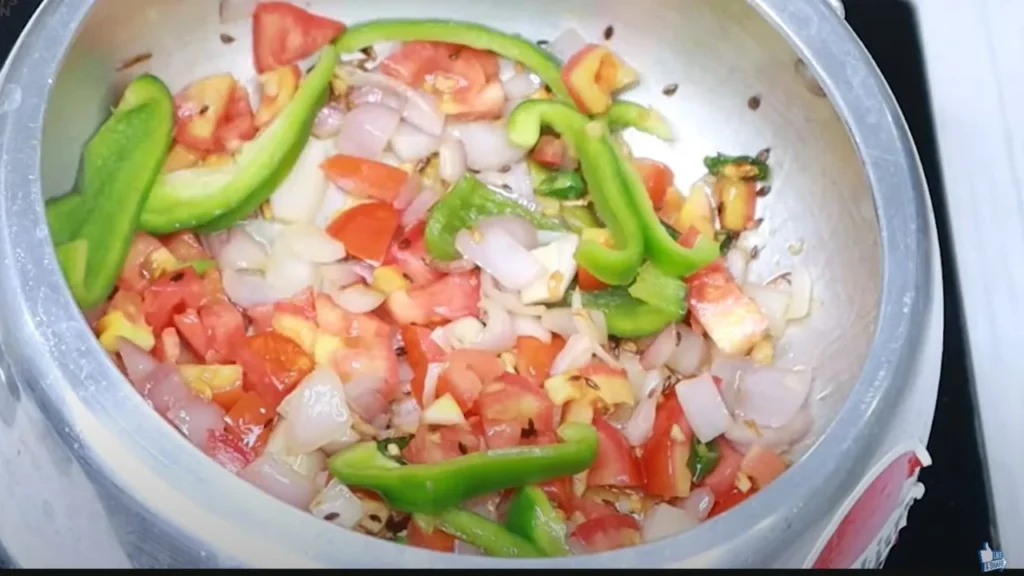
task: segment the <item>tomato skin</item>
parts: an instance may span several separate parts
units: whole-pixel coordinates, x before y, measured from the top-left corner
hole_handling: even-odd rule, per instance
[[[345,245],[349,254],[372,263],[379,263],[384,261],[400,222],[400,215],[391,205],[381,202],[371,202],[358,205],[339,214],[327,227],[327,233]]]
[[[754,300],[743,292],[721,260],[717,260],[685,279],[688,286],[687,299],[690,314],[697,319],[717,346],[724,352],[731,355],[744,355],[769,332],[769,320]]]
[[[735,487],[735,482],[737,475],[741,468],[742,456],[739,452],[735,450],[729,442],[720,436],[713,441],[718,449],[719,453],[719,459],[716,465],[700,484],[710,489],[715,495],[716,499],[726,497]]]
[[[485,385],[478,400],[478,408],[486,435],[486,443],[490,449],[518,446],[522,443],[529,430],[533,430],[532,434],[541,435],[554,432],[554,405],[544,392],[524,377],[504,372],[493,382]]]
[[[497,56],[493,53],[459,45],[441,42],[414,41],[406,43],[382,62],[379,68],[382,73],[397,78],[410,85],[440,95],[441,112],[456,119],[467,120],[499,117],[505,100],[504,90],[499,78],[499,68]]]
[[[413,372],[413,378],[411,382],[412,394],[415,400],[422,406],[425,380],[429,364],[443,360],[446,353],[430,338],[431,330],[427,328],[410,325],[401,327],[401,336],[406,352],[406,360]]]
[[[571,96],[580,110],[590,115],[604,113],[612,105],[612,96],[615,92],[636,81],[638,77],[637,72],[627,65],[606,47],[598,44],[588,44],[569,58],[562,70],[562,78]]]
[[[577,286],[583,291],[589,292],[603,290],[609,286],[606,284],[584,268],[578,266],[577,273]]]
[[[198,309],[199,318],[209,337],[210,350],[204,356],[208,363],[221,363],[233,359],[238,349],[244,345],[246,339],[244,320],[240,311],[231,303],[225,300],[221,300],[204,304]]]
[[[634,517],[623,514],[609,514],[588,520],[580,524],[573,530],[571,537],[584,545],[590,553],[602,552],[635,545],[640,543],[640,525]]]
[[[637,158],[633,160],[633,165],[640,174],[642,178],[649,197],[656,211],[661,209],[667,192],[674,182],[674,175],[671,169],[663,163],[647,158]]]
[[[245,392],[234,404],[225,416],[226,431],[239,441],[243,447],[251,449],[255,446],[259,437],[275,415],[274,408],[269,406],[258,394],[251,392]]]
[[[598,452],[587,476],[587,486],[610,486],[634,488],[643,486],[644,482],[643,471],[637,459],[628,443],[621,433],[600,416],[595,416],[593,423],[598,433]]]
[[[652,437],[658,435],[669,434],[673,425],[678,426],[683,436],[686,440],[690,440],[693,436],[692,429],[687,420],[680,404],[674,392],[670,391],[662,396],[657,406],[654,426],[652,430]]]
[[[452,553],[454,550],[456,539],[439,528],[435,528],[429,532],[425,531],[415,520],[409,523],[407,531],[407,543],[412,546],[435,551]]]
[[[386,302],[387,308],[393,319],[400,325],[414,324],[423,325],[432,325],[446,322],[467,316],[479,317],[480,286],[479,271],[475,271],[446,275],[440,280],[430,285],[405,291],[398,291],[390,294]]]
[[[141,292],[148,286],[150,279],[154,272],[149,261],[151,254],[156,250],[164,247],[159,240],[154,237],[142,232],[137,232],[134,236],[120,274],[117,284],[120,289],[135,292]]]
[[[318,49],[332,41],[345,30],[345,25],[340,22],[310,13],[292,4],[284,2],[260,2],[253,13],[253,42],[254,64],[257,72],[261,74],[279,67],[293,64],[315,53]]]
[[[143,311],[147,322],[157,333],[172,324],[174,315],[181,313],[190,308],[195,309],[200,307],[206,300],[205,286],[192,267],[188,267],[173,273],[163,275],[143,291]]]
[[[385,163],[350,155],[337,154],[328,158],[321,164],[321,168],[332,183],[348,192],[390,204],[399,196],[409,177],[405,171]]]
[[[228,105],[225,117],[216,131],[216,137],[223,149],[229,153],[234,153],[247,141],[251,140],[257,134],[257,128],[248,92],[244,86],[237,85]]]
[[[558,170],[562,168],[566,153],[566,147],[561,138],[548,134],[541,136],[530,155],[532,160],[545,167]]]
[[[217,135],[217,130],[225,117],[237,84],[236,80],[228,73],[211,76],[201,79],[189,85],[174,97],[176,121],[174,136],[175,140],[191,148],[205,152],[217,152],[221,147]]]
[[[282,401],[314,367],[314,361],[302,348],[288,337],[271,331],[249,336],[245,341],[245,345],[238,353],[238,363],[243,367],[244,383],[245,389],[258,395],[270,409],[275,410]]]
[[[573,498],[572,507],[573,512],[579,514],[586,520],[591,520],[605,516],[620,514],[613,505],[604,501],[585,495]]]
[[[485,384],[489,383],[503,373],[501,363],[494,353],[475,350],[462,349],[452,351],[447,358],[447,366],[438,377],[436,388],[436,397],[439,398],[450,393],[465,414],[473,413],[476,403]]]
[[[207,438],[203,449],[206,454],[223,467],[235,474],[254,460],[256,456],[253,450],[246,447],[234,436],[226,432],[210,430],[207,434]]]
[[[195,233],[186,231],[181,231],[159,238],[160,242],[165,246],[174,258],[180,262],[185,263],[212,258],[206,250]]]
[[[388,257],[384,264],[396,264],[402,272],[412,283],[413,287],[421,287],[439,281],[445,274],[430,266],[426,249],[424,232],[426,224],[425,220],[420,220],[405,231],[401,240],[392,244]]]
[[[645,477],[647,494],[667,499],[689,496],[691,482],[691,477],[688,465],[691,444],[687,440],[674,438],[670,432],[664,432],[650,438],[644,446],[641,461]]]
[[[715,502],[710,512],[708,517],[712,518],[725,512],[739,504],[755,493],[754,488],[745,493],[734,487],[731,491],[724,493],[720,496],[716,495]]]
[[[446,426],[431,430],[427,425],[421,425],[414,437],[402,452],[403,458],[408,462],[414,464],[426,464],[440,462],[456,458],[479,451],[485,447],[478,436],[466,425],[458,425]]]
[[[518,337],[514,349],[516,357],[516,372],[525,377],[538,386],[542,385],[547,378],[554,360],[565,345],[565,339],[556,334],[552,334],[552,340],[549,344],[532,337]]]

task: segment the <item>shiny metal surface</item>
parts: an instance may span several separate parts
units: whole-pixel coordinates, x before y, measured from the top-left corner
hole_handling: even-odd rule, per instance
[[[768,247],[753,270],[758,280],[798,263],[812,270],[816,300],[812,316],[786,334],[784,362],[813,366],[819,425],[807,453],[791,470],[744,505],[679,537],[613,553],[562,560],[510,562],[516,566],[765,566],[780,563],[788,543],[822,521],[865,471],[874,442],[883,436],[902,399],[903,383],[919,377],[923,363],[935,361],[934,339],[926,349],[919,327],[934,323],[934,250],[928,238],[930,219],[922,176],[901,116],[867,54],[829,5],[819,0],[651,0],[627,5],[609,0],[566,0],[553,4],[533,2],[509,3],[393,1],[378,4],[311,1],[312,9],[352,22],[383,16],[448,16],[479,21],[542,39],[572,24],[595,39],[610,22],[615,24],[614,48],[644,73],[644,84],[629,97],[656,106],[672,120],[679,142],[670,148],[637,135],[632,141],[637,152],[669,162],[682,183],[700,176],[702,155],[719,150],[742,154],[771,146],[775,179],[766,206]],[[499,566],[511,561],[428,553],[341,530],[271,499],[208,460],[149,409],[104,355],[73,303],[55,262],[40,198],[64,192],[72,181],[81,145],[102,118],[124,76],[114,72],[118,64],[142,52],[154,56],[129,72],[154,71],[175,90],[199,76],[229,68],[243,78],[251,73],[248,23],[218,24],[216,3],[208,0],[49,0],[40,9],[0,78],[0,116],[0,291],[4,296],[0,324],[4,384],[0,396],[0,494],[30,494],[30,499],[2,502],[0,541],[14,561],[26,566],[85,565],[124,566]],[[796,70],[801,57],[829,98],[816,94]],[[24,527],[22,515],[46,516],[47,504],[57,520]],[[672,99],[660,93],[668,82],[681,85]],[[747,108],[752,95],[762,98],[758,112]],[[224,31],[238,40],[227,46],[218,37]]]

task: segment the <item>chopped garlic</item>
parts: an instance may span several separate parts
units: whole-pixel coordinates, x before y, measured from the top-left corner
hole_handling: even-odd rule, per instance
[[[577,271],[577,266],[574,256],[579,244],[579,237],[575,235],[566,235],[548,244],[530,251],[543,265],[547,273],[522,290],[520,297],[521,301],[526,305],[557,302],[562,299]]]

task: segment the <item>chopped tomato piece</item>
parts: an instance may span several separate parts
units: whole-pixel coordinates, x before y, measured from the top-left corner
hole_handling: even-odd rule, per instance
[[[716,438],[714,441],[719,452],[719,458],[717,463],[707,476],[702,480],[700,484],[710,489],[715,495],[716,499],[726,497],[735,487],[736,477],[740,470],[742,459],[742,455],[732,447],[728,441],[722,438]]]
[[[251,392],[245,392],[237,401],[225,416],[226,430],[242,443],[245,448],[252,448],[256,443],[258,438],[266,426],[275,417],[275,408],[268,405],[258,394]]]
[[[680,404],[674,392],[668,392],[662,396],[657,406],[654,427],[653,425],[652,436],[671,433],[671,429],[675,426],[679,428],[679,434],[687,440],[691,439],[693,435],[692,429],[687,420]]]
[[[674,432],[672,428],[651,437],[644,446],[641,460],[646,483],[646,494],[667,499],[689,496],[692,478],[688,466],[690,443],[681,432]],[[675,426],[674,430],[679,431],[679,427]]]
[[[440,42],[412,41],[405,44],[381,63],[380,68],[382,73],[399,79],[412,86],[421,87],[440,96],[442,112],[457,119],[474,119],[495,118],[500,115],[505,99],[504,90],[499,78],[499,68],[497,56],[493,53],[459,45]]]
[[[209,336],[208,341],[210,348],[203,356],[208,363],[221,363],[230,359],[234,358],[236,351],[242,346],[246,339],[244,320],[239,310],[230,302],[222,300],[204,304],[198,311],[200,319]]]
[[[213,152],[221,148],[216,133],[228,110],[229,104],[236,87],[236,80],[228,73],[206,77],[191,84],[174,97],[176,121],[174,140],[192,148],[206,152]]]
[[[235,474],[254,460],[256,456],[253,450],[245,447],[240,440],[227,432],[210,430],[207,434],[207,438],[203,449],[206,454],[223,467]]]
[[[453,351],[448,357],[448,365],[439,376],[436,388],[436,397],[439,398],[450,393],[464,413],[471,413],[484,386],[504,373],[500,362],[494,353],[476,350],[461,349]]]
[[[521,376],[504,373],[495,381],[485,385],[478,401],[479,411],[486,434],[486,443],[491,449],[515,446],[535,435],[554,432],[554,405],[543,391]]]
[[[567,152],[565,143],[558,137],[546,134],[541,136],[530,155],[531,159],[539,164],[552,169],[559,169],[563,167],[563,162]]]
[[[577,286],[583,291],[596,291],[605,289],[609,286],[599,279],[583,267],[579,266],[577,272]],[[613,247],[613,238],[611,234],[607,229],[597,228],[590,228],[582,230],[582,240],[589,240],[597,242],[606,247]]]
[[[159,250],[164,252],[165,256],[156,260],[173,259],[158,239],[142,232],[137,232],[134,236],[119,277],[117,285],[121,289],[136,292],[140,292],[144,290],[151,279],[158,275],[169,263],[163,262],[154,262],[153,254]]]
[[[407,541],[408,545],[425,549],[443,552],[454,552],[456,538],[436,527],[429,531],[423,528],[414,520],[409,523],[407,531]]]
[[[372,263],[381,263],[385,258],[399,225],[400,215],[391,205],[383,202],[371,202],[358,205],[343,212],[332,221],[327,228],[327,233],[346,246],[347,253]]]
[[[768,484],[784,472],[788,466],[785,460],[774,451],[759,445],[754,445],[741,460],[740,471],[750,477],[756,487],[761,488]]]
[[[167,173],[189,168],[199,165],[205,157],[205,153],[180,143],[175,143],[171,148],[169,152],[162,168],[162,173]]]
[[[161,331],[156,340],[152,353],[159,361],[174,364],[178,363],[182,353],[180,338],[175,328],[171,327],[167,327]]]
[[[700,323],[719,349],[728,355],[744,355],[759,341],[765,337],[769,328],[769,321],[756,302],[742,291],[725,266],[720,264],[711,264],[686,279],[689,288],[687,298],[690,312]]]
[[[257,5],[253,15],[253,44],[255,69],[260,74],[280,67],[296,63],[316,53],[319,49],[332,41],[345,30],[345,25],[335,20],[312,14],[295,5],[285,2],[262,2]]]
[[[245,309],[245,314],[249,319],[252,333],[266,332],[272,330],[272,326],[274,311],[274,304],[263,304],[265,305],[253,306]]]
[[[613,94],[637,81],[639,76],[636,70],[626,64],[604,45],[588,44],[570,58],[563,67],[562,76],[570,94],[580,110],[588,114],[602,114],[611,106]]]
[[[382,378],[384,383],[381,388],[386,402],[393,400],[398,389],[399,374],[398,376],[399,365],[398,358],[390,344],[378,341],[360,345],[356,347],[343,347],[335,352],[330,362],[331,367],[336,371],[341,378],[346,380],[361,376],[374,376]]]
[[[203,305],[206,299],[203,282],[193,269],[189,267],[170,274],[165,274],[143,291],[143,309],[147,323],[158,332],[171,324],[174,316],[184,312],[187,308],[196,309]]]
[[[730,491],[726,492],[721,495],[716,495],[714,503],[709,514],[709,518],[722,514],[742,502],[755,493],[754,489],[744,492],[734,486]]]
[[[660,210],[669,189],[674,184],[674,175],[671,169],[664,164],[655,160],[644,158],[637,158],[633,160],[633,164],[642,177],[646,190],[655,210]]]
[[[459,425],[445,426],[433,430],[422,424],[412,439],[402,452],[403,458],[412,464],[424,464],[435,463],[460,457],[484,449],[481,440],[467,425]]]
[[[315,298],[314,290],[310,286],[290,298],[273,303],[273,313],[291,314],[307,320],[315,321],[317,317]]]
[[[216,135],[223,149],[229,153],[234,153],[241,147],[243,143],[252,139],[257,134],[257,127],[248,92],[244,86],[237,85],[228,106],[227,111],[221,125],[217,128]]]
[[[480,283],[478,271],[472,271],[463,273],[446,275],[440,280],[430,285],[405,291],[398,291],[390,294],[386,302],[387,308],[393,319],[400,325],[412,324],[429,325],[445,322],[468,316],[479,317]]]
[[[271,410],[275,410],[284,398],[314,367],[313,359],[297,344],[289,338],[271,331],[253,335],[246,339],[244,348],[239,351],[238,363],[243,367],[244,383],[245,389],[258,395]]]
[[[296,94],[301,78],[301,72],[297,65],[293,64],[271,70],[260,75],[259,79],[262,89],[262,96],[253,120],[255,130],[263,128],[279,115]]]
[[[516,372],[540,387],[548,376],[554,360],[565,345],[565,339],[554,333],[551,342],[547,343],[532,337],[518,337],[514,348],[516,359]]]
[[[605,516],[619,514],[613,505],[600,499],[584,494],[583,496],[574,498],[572,508],[574,512],[579,514],[586,520],[591,520]]]
[[[192,232],[183,231],[171,234],[161,238],[160,241],[179,262],[193,262],[199,260],[211,259],[210,255],[204,247],[196,234]]]
[[[338,154],[330,157],[322,163],[321,167],[330,181],[347,192],[391,204],[399,196],[409,177],[408,173],[401,169],[382,162],[354,156]]]
[[[572,538],[585,546],[588,551],[592,553],[603,552],[640,544],[640,526],[634,517],[623,514],[609,514],[585,521],[577,526],[571,534]]]
[[[387,260],[384,264],[397,264],[404,275],[417,287],[430,284],[442,278],[444,274],[440,271],[430,266],[425,244],[425,220],[421,220],[406,230],[401,240],[393,244]]]
[[[569,512],[573,509],[574,497],[572,490],[571,477],[563,477],[547,481],[538,485],[553,504],[565,512]]]
[[[413,398],[422,406],[425,381],[429,363],[442,361],[445,356],[445,351],[430,338],[431,330],[427,328],[408,325],[401,328],[401,335],[406,353],[406,359],[413,373],[413,378],[411,384]]]
[[[594,462],[587,476],[587,486],[593,486],[641,487],[644,483],[643,471],[629,444],[619,431],[600,416],[595,416],[593,422],[598,434],[598,452]]]
[[[331,297],[325,294],[317,294],[315,298],[316,322],[322,330],[341,339],[348,346],[368,345],[386,341],[390,347],[390,341],[393,336],[393,328],[383,321],[371,315],[350,313],[337,305]]]
[[[663,202],[658,214],[660,219],[681,234],[687,234],[690,229],[694,228],[698,234],[712,239],[714,232],[714,210],[707,186],[703,181],[699,181],[690,187],[689,194],[684,198],[677,190],[672,189],[664,195]]]

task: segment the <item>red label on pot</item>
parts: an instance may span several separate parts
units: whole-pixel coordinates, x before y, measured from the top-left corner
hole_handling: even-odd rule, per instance
[[[916,441],[911,445],[902,445],[888,455],[865,478],[842,507],[811,555],[805,568],[880,568],[896,539],[897,533],[906,523],[907,515],[912,504],[924,494],[924,486],[917,481],[918,471],[931,462],[926,450]]]

